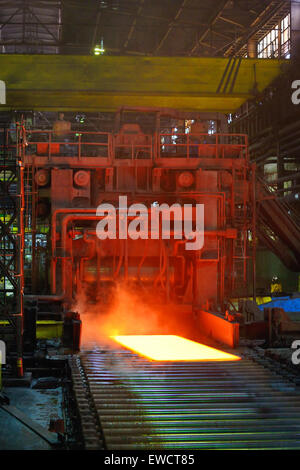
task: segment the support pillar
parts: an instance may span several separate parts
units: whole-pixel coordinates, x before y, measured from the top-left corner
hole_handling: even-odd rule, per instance
[[[291,57],[293,58],[298,57],[299,60],[300,58],[300,0],[292,0],[291,3]]]

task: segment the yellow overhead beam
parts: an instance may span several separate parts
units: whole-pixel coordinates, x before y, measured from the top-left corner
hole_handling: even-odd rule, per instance
[[[248,99],[254,96],[255,91],[261,92],[280,74],[282,66],[289,61],[272,59],[153,57],[103,56],[23,55],[11,55],[1,54],[0,59],[0,80],[5,81],[7,92],[7,105],[0,105],[0,109],[18,109],[88,111],[113,111],[122,106],[157,107],[172,108],[189,111],[233,112]]]

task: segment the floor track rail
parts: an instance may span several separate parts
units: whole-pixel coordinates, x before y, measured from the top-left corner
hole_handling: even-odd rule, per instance
[[[288,379],[277,374],[255,361],[255,357],[244,352],[242,361],[226,362],[152,362],[119,346],[103,346],[97,345],[81,352],[75,366],[75,384],[78,390],[83,371],[89,392],[89,401],[78,391],[79,409],[86,415],[89,406],[96,412],[106,443],[98,437],[99,443],[109,450],[196,449],[300,449],[300,395],[295,385]],[[86,419],[82,420],[92,440],[95,418],[87,423]],[[82,373],[77,374],[81,363]]]

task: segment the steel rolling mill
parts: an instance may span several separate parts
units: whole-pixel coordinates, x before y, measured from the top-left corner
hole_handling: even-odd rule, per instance
[[[275,303],[277,297],[292,302],[293,295],[270,270],[270,288],[262,278],[262,250],[272,254],[293,277],[298,275],[300,263],[299,205],[294,195],[296,184],[280,186],[291,175],[278,175],[277,186],[268,181],[258,159],[250,157],[257,149],[244,128],[245,114],[231,116],[249,102],[265,98],[288,65],[286,59],[239,57],[191,58],[107,56],[100,57],[68,55],[43,55],[3,54],[0,78],[3,82],[5,98],[0,106],[0,364],[0,422],[7,431],[0,433],[0,449],[173,450],[234,449],[300,449],[300,417],[299,368],[291,359],[300,330],[300,312]],[[292,182],[298,178],[295,167]]]

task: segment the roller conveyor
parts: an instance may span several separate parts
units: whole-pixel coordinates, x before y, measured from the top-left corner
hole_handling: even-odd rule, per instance
[[[116,344],[92,345],[81,352],[80,356],[71,360],[73,379],[83,430],[86,448],[101,448],[110,450],[193,449],[300,449],[300,395],[295,384],[259,363],[245,350],[239,351],[243,360],[230,362],[161,362],[151,361]]]

